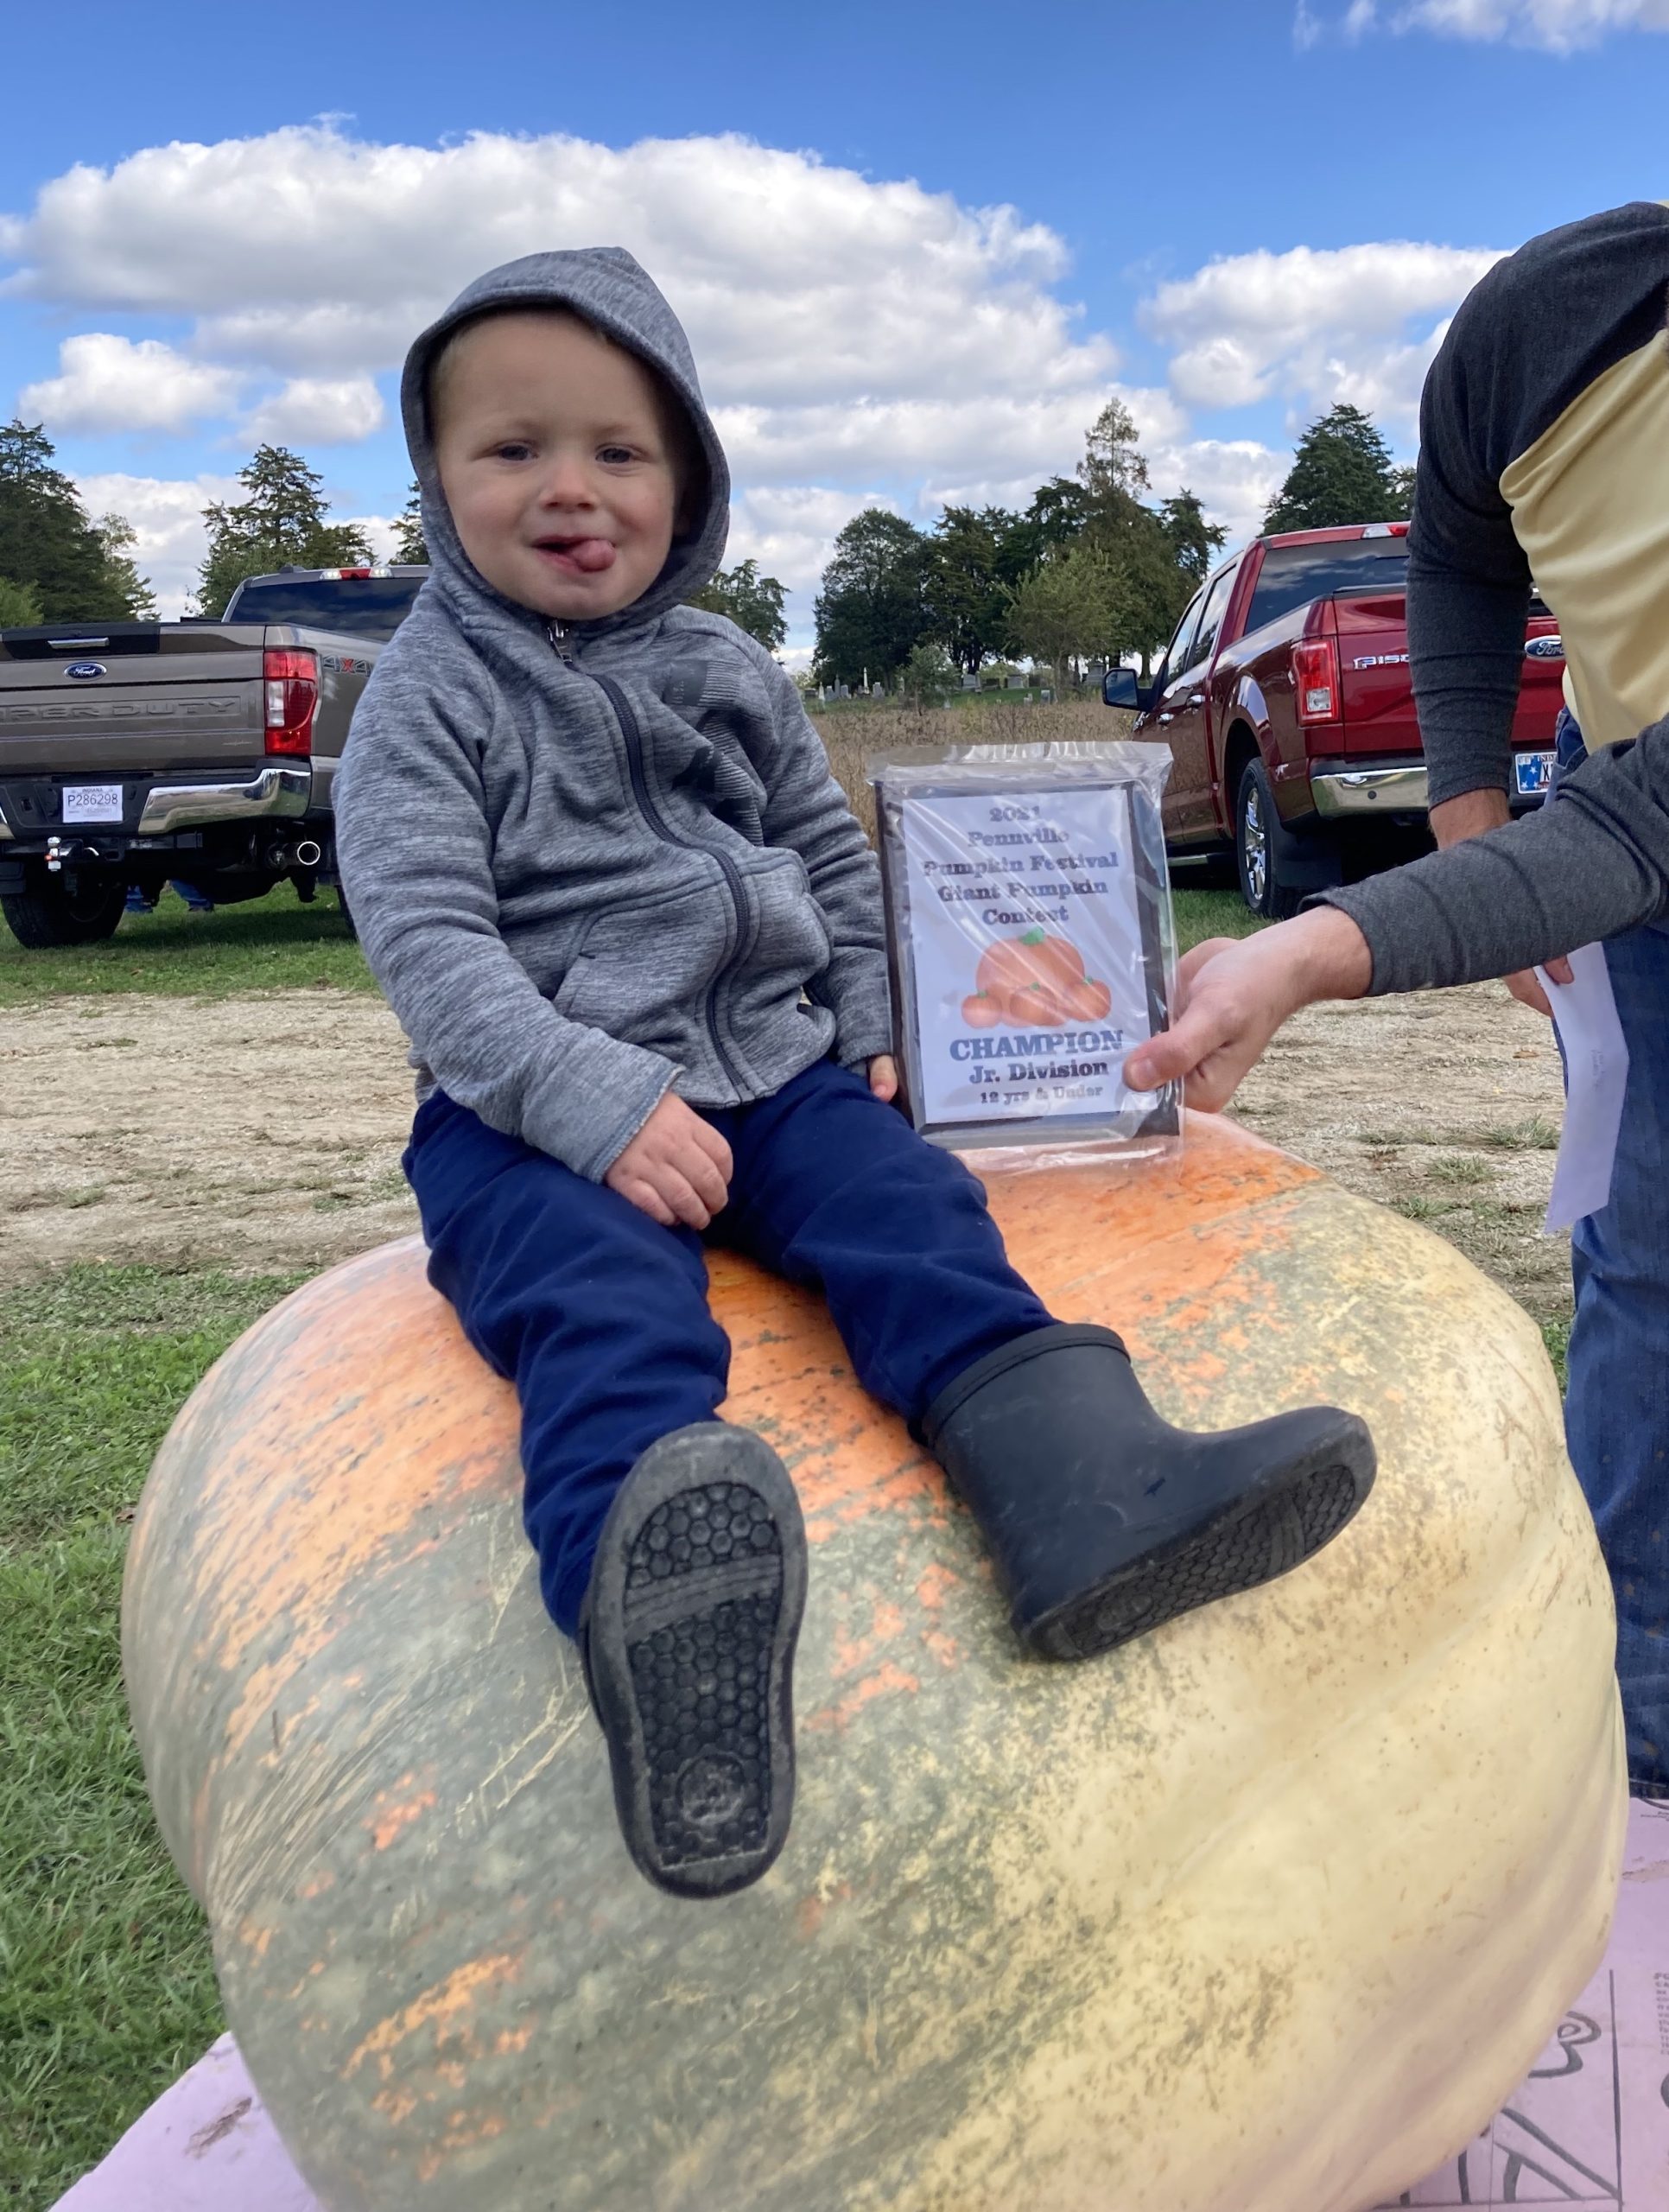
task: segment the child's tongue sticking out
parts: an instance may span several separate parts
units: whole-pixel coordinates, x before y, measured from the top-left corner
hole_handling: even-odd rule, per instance
[[[562,567],[575,572],[591,574],[605,571],[614,564],[616,548],[606,539],[593,537],[568,540],[545,540],[539,549]]]

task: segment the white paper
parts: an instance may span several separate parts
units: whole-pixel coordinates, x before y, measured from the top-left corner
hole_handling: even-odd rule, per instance
[[[124,818],[123,785],[117,784],[81,786],[66,785],[62,792],[62,821],[68,823],[121,824]]]
[[[1560,985],[1542,968],[1536,971],[1552,1006],[1566,1067],[1566,1108],[1545,1227],[1547,1234],[1563,1231],[1609,1204],[1629,1060],[1602,945],[1590,944],[1569,955],[1573,982]]]
[[[1123,1084],[1122,1058],[1152,1031],[1128,787],[1116,785],[1019,791],[1011,797],[943,792],[904,800],[900,819],[907,866],[912,964],[924,1120],[938,1126],[1062,1116],[1110,1116],[1141,1096]],[[1030,945],[1038,939],[1082,967],[1063,996],[1039,983],[1036,1018],[1009,1013],[981,982],[992,947]]]

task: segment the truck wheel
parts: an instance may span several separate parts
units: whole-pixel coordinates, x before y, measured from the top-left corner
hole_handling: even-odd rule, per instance
[[[1280,820],[1269,779],[1260,758],[1249,760],[1241,778],[1235,808],[1235,851],[1241,891],[1247,908],[1263,918],[1278,921],[1295,915],[1304,897],[1342,880],[1342,859],[1335,844],[1320,837],[1307,839],[1298,836]]]
[[[0,893],[0,910],[18,944],[31,950],[91,944],[108,939],[119,925],[127,889],[122,877],[104,870],[67,870],[54,875],[36,863],[29,868],[22,892]]]

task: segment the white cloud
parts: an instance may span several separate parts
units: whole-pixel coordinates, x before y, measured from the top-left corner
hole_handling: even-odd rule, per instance
[[[1057,392],[1105,382],[1114,363],[1107,340],[1075,332],[1071,313],[1048,290],[1067,265],[1061,239],[1005,207],[971,209],[909,181],[882,181],[733,136],[645,141],[619,150],[562,135],[523,139],[481,132],[443,149],[365,143],[323,124],[208,145],[176,143],[144,149],[106,171],[82,164],[46,184],[29,215],[0,219],[0,251],[22,264],[9,288],[30,298],[194,316],[203,349],[320,375],[388,368],[412,334],[473,275],[524,251],[603,242],[627,245],[663,283],[688,327],[711,397],[764,406],[961,391]]]
[[[761,570],[784,582],[792,593],[807,594],[806,610],[840,530],[862,509],[879,506],[897,511],[898,501],[880,491],[856,492],[823,486],[800,486],[747,490],[734,500],[725,565],[732,568],[745,559],[754,558]]]
[[[168,619],[187,612],[194,602],[198,576],[207,543],[202,513],[207,505],[233,503],[248,495],[237,476],[206,474],[187,479],[170,480],[117,473],[83,475],[76,486],[91,517],[118,512],[133,525],[136,541],[130,552],[141,573],[151,580],[161,615]],[[397,520],[378,515],[339,515],[334,518],[352,521],[366,531],[378,563],[393,558]]]
[[[1305,0],[1299,0],[1293,30],[1300,47],[1311,47],[1330,35],[1350,43],[1380,28],[1400,35],[1417,30],[1473,42],[1507,42],[1562,55],[1592,48],[1614,32],[1669,30],[1669,0],[1408,0],[1406,5],[1383,5],[1377,0],[1353,0],[1342,16],[1332,21],[1317,16]]]
[[[308,378],[295,378],[257,409],[244,425],[249,435],[259,441],[301,447],[353,442],[371,435],[385,425],[386,410],[376,383],[369,375],[335,379]]]
[[[1224,526],[1229,548],[1260,533],[1264,516],[1288,472],[1291,456],[1253,440],[1195,440],[1157,448],[1150,457],[1154,491],[1161,497],[1172,497],[1186,488],[1198,497],[1208,518]]]
[[[139,570],[151,580],[161,613],[167,617],[184,613],[194,593],[198,572],[207,545],[201,512],[209,503],[232,501],[244,495],[237,477],[205,474],[187,480],[168,480],[113,473],[81,476],[77,486],[90,514],[97,518],[113,512],[123,515],[134,527],[136,540],[130,553]]]
[[[233,403],[244,378],[239,372],[193,361],[154,338],[134,340],[108,333],[88,333],[70,337],[60,344],[59,376],[29,385],[19,395],[18,406],[26,417],[44,422],[54,429],[75,432],[178,432],[197,420],[219,414]]]
[[[858,397],[846,403],[773,409],[746,405],[715,409],[715,418],[736,478],[740,483],[803,483],[822,473],[863,480],[865,477],[923,478],[929,485],[1026,479],[1032,488],[1043,476],[1069,469],[1082,454],[1085,431],[1117,386],[1088,385],[1050,397],[1022,393],[882,399]],[[1145,436],[1175,433],[1184,419],[1165,392],[1121,391]]]
[[[1189,277],[1168,283],[1142,305],[1142,320],[1152,334],[1173,349],[1170,374],[1173,391],[1185,405],[1234,408],[1279,393],[1300,414],[1345,398],[1382,417],[1392,429],[1412,435],[1423,376],[1456,303],[1501,256],[1494,250],[1404,241],[1371,243],[1324,251],[1302,246],[1280,254],[1260,251],[1217,260]]]

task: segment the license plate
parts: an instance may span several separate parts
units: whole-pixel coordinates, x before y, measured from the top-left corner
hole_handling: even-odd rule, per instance
[[[65,823],[121,824],[124,819],[124,791],[121,784],[63,787],[61,818]]]
[[[1517,793],[1524,797],[1545,796],[1550,786],[1555,760],[1554,752],[1549,751],[1516,754],[1514,760]]]

